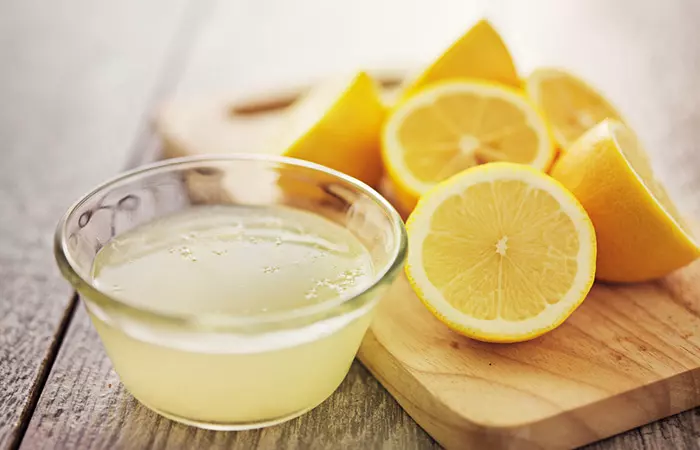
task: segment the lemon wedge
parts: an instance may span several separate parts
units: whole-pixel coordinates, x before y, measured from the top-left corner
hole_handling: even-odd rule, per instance
[[[378,186],[382,173],[379,138],[382,124],[386,115],[386,110],[374,81],[366,72],[361,72],[349,78],[342,77],[330,79],[312,89],[291,107],[285,122],[285,128],[277,138],[274,146],[281,149],[281,153],[287,156],[306,160],[324,165],[354,177],[372,186]]]
[[[486,80],[516,87],[520,87],[521,83],[514,65],[513,60],[506,46],[498,33],[487,20],[481,20],[458,39],[438,58],[424,70],[406,82],[401,91],[401,97],[406,98],[433,83],[456,78],[472,78]]]
[[[700,248],[692,236],[689,226],[684,223],[680,213],[661,183],[656,180],[650,162],[634,134],[623,124],[614,120],[605,120],[587,132],[566,152],[562,154],[552,170],[552,175],[571,191],[587,210],[596,229],[599,246],[597,268],[597,278],[608,281],[623,282],[645,281],[663,276],[689,263],[700,256]]]

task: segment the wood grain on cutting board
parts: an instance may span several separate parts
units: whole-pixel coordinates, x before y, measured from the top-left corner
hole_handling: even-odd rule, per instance
[[[425,309],[402,277],[380,304],[373,324],[361,347],[359,358],[419,424],[444,446],[452,448],[565,448],[586,444],[700,404],[700,316],[700,262],[696,263],[660,281],[635,285],[596,285],[580,308],[558,329],[534,341],[508,345],[483,343],[464,338],[448,329]]]

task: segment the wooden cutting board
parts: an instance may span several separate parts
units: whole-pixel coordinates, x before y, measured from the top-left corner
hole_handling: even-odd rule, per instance
[[[423,307],[402,275],[380,304],[374,321],[357,356],[416,421],[446,448],[511,449],[568,448],[589,443],[693,407],[700,404],[700,260],[662,280],[638,285],[596,285],[582,305],[561,328],[533,341],[509,345],[487,344],[464,338],[446,328]],[[165,157],[209,153],[262,152],[266,141],[283,121],[285,108],[303,91],[303,87],[252,99],[179,100],[163,107],[155,124],[164,141]],[[377,74],[388,89],[400,80],[393,72]]]

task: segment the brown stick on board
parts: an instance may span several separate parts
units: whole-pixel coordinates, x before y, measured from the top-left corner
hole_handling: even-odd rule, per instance
[[[241,98],[237,100],[230,110],[233,114],[241,116],[267,113],[281,110],[289,106],[311,87],[309,86],[297,86],[263,94],[257,94],[249,98]],[[370,71],[371,74],[381,87],[385,89],[391,89],[395,88],[403,81],[406,71],[402,69],[385,69],[381,70]]]

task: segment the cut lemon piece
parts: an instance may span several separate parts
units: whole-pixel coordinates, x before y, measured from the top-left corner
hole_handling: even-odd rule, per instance
[[[419,197],[437,183],[467,168],[487,162],[506,161],[527,164],[539,170],[547,170],[555,154],[546,124],[531,103],[520,92],[504,86],[469,80],[453,80],[427,88],[401,104],[391,113],[382,133],[382,155],[396,195],[397,206],[405,213],[411,210]]]
[[[442,183],[422,198],[408,220],[409,254],[406,270],[410,282],[420,299],[437,318],[459,333],[478,340],[494,342],[516,342],[534,338],[559,326],[584,300],[594,281],[596,248],[595,232],[588,216],[577,200],[560,184],[545,174],[526,166],[509,163],[492,163],[467,170]]]
[[[609,118],[620,120],[620,115],[617,111],[603,96],[587,83],[571,74],[559,69],[549,68],[541,68],[534,71],[527,79],[525,85],[526,91],[543,113],[551,126],[554,137],[560,147],[565,151],[586,131],[604,119]]]
[[[287,156],[303,159],[327,166],[359,179],[372,186],[379,184],[382,173],[379,139],[381,128],[386,112],[374,82],[365,72],[361,72],[349,79],[332,79],[314,88],[291,108],[284,132],[278,138],[275,146],[284,149],[282,153]]]
[[[584,206],[595,226],[599,245],[597,268],[598,279],[620,282],[642,281],[661,277],[700,256],[700,249],[662,185],[655,180],[651,165],[633,133],[619,121],[606,120],[583,135],[569,150],[563,154],[552,169],[552,175],[571,191]]]
[[[402,89],[401,98],[407,98],[421,89],[436,82],[457,78],[473,78],[487,80],[513,86],[520,87],[520,80],[517,74],[511,55],[497,32],[487,20],[481,20],[456,41],[436,60],[429,67],[407,82]]]

